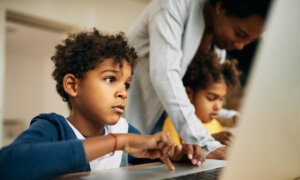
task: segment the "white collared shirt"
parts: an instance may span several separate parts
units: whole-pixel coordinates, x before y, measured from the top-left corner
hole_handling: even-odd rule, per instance
[[[91,170],[92,171],[98,170],[102,170],[114,168],[119,168],[121,163],[123,152],[124,151],[119,150],[117,151],[115,151],[114,155],[111,155],[111,153],[109,153],[105,155],[93,160],[89,162]],[[106,135],[110,133],[128,133],[128,125],[127,121],[123,118],[121,117],[118,122],[114,125],[110,126],[111,125],[105,125],[104,128],[104,135]],[[77,138],[81,140],[86,139],[70,122],[66,119],[67,122],[72,129],[75,134]]]

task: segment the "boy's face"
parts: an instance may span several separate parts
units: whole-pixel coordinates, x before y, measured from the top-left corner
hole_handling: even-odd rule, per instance
[[[224,81],[223,82],[213,83],[206,89],[199,89],[195,91],[188,87],[187,88],[188,97],[195,108],[195,112],[197,116],[203,123],[207,123],[216,118],[219,112],[222,107],[223,99],[226,94],[227,87]]]
[[[91,70],[86,73],[84,78],[80,79],[78,85],[78,93],[75,101],[77,109],[82,117],[86,120],[91,121],[105,125],[112,125],[118,122],[119,119],[123,113],[126,105],[127,99],[127,93],[129,86],[131,82],[131,67],[127,61],[123,60],[123,67],[120,67],[120,64],[115,62],[112,58],[104,60],[99,66],[92,70]]]

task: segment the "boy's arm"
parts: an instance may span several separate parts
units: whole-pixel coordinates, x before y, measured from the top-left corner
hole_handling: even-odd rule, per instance
[[[51,179],[63,174],[79,171],[86,167],[87,163],[84,152],[83,146],[81,141],[76,139],[63,141],[57,141],[55,136],[49,136],[49,134],[58,134],[56,127],[47,121],[41,121],[33,124],[29,129],[25,131],[10,145],[1,149],[0,152],[0,179],[40,179],[47,178]]]
[[[174,167],[171,162],[168,156],[169,151],[174,147],[174,144],[168,133],[160,132],[153,135],[141,135],[129,133],[127,134],[117,134],[111,135],[101,136],[90,138],[83,140],[83,144],[87,160],[90,161],[96,158],[104,155],[110,152],[117,150],[121,150],[130,154],[133,156],[140,158],[149,158],[154,159],[159,158],[168,166],[170,170],[174,170]]]
[[[59,134],[55,126],[46,121],[40,121],[33,124],[29,129],[24,132],[10,145],[0,150],[0,179],[41,179],[45,178],[52,179],[64,174],[81,171],[87,166],[88,162],[96,158],[104,155],[114,150],[115,139],[111,135],[89,138],[81,141],[77,139],[58,141],[55,136]],[[150,136],[133,134],[117,134],[118,138],[118,145],[117,150],[123,150],[137,157],[154,158],[160,158],[167,164],[170,169],[174,168],[167,155],[172,146],[172,142],[165,133],[158,133],[155,135]]]

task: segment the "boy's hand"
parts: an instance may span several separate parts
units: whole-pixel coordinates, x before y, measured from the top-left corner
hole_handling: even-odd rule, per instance
[[[222,143],[223,144],[228,146],[229,145],[230,145],[231,140],[233,136],[231,132],[226,131],[222,131],[222,132],[214,134],[212,134],[212,137],[216,140]]]
[[[154,159],[159,158],[168,166],[170,170],[174,170],[175,169],[173,165],[168,156],[169,151],[173,149],[174,147],[174,143],[172,139],[170,137],[168,133],[164,132],[160,132],[153,135],[148,135],[128,134],[126,135],[127,141],[128,140],[123,149],[126,152],[138,158],[149,158]]]
[[[191,161],[192,164],[198,166],[200,166],[205,161],[206,157],[203,151],[199,145],[185,144],[178,144],[174,149],[169,155],[172,160],[175,161]]]
[[[224,160],[226,156],[227,148],[228,147],[223,147],[219,148],[212,152],[205,157],[208,159],[213,159]]]

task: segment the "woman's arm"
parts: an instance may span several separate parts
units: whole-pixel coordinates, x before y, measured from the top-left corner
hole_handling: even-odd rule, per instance
[[[204,128],[200,120],[196,117],[193,105],[190,102],[187,96],[181,77],[182,74],[184,74],[182,66],[182,59],[183,55],[182,46],[182,39],[184,35],[186,19],[188,8],[183,10],[180,6],[175,4],[185,1],[172,1],[174,3],[172,7],[163,9],[156,14],[149,23],[150,43],[150,78],[154,88],[159,98],[165,109],[170,116],[179,134],[186,143],[193,144],[199,144],[207,154],[222,146],[219,142],[215,141]]]

